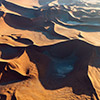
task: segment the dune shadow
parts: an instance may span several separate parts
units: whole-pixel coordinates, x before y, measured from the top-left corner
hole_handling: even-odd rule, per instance
[[[66,10],[67,11],[59,10],[59,11],[56,9],[53,10],[47,5],[48,10],[47,8],[46,11],[44,7],[43,9],[45,10],[41,11],[42,8],[36,10],[32,9],[25,8],[14,4],[6,1],[3,2],[3,3],[7,9],[11,10],[12,11],[17,12],[23,16],[18,16],[9,14],[9,16],[7,15],[5,19],[5,22],[9,25],[16,28],[29,29],[29,27],[33,27],[33,30],[36,26],[37,27],[41,29],[42,28],[43,30],[43,26],[39,27],[41,26],[38,24],[40,22],[32,22],[32,21],[29,16],[28,18],[27,16],[31,14],[34,14],[30,16],[33,18],[37,18],[35,17],[43,16],[44,18],[44,19],[42,18],[41,20],[44,20],[44,24],[45,24],[45,20],[54,21],[56,20],[53,18],[58,18],[69,21],[80,22],[80,24],[76,25],[65,25],[61,23],[58,24],[60,24],[64,26],[64,27],[76,29],[81,31],[90,32],[98,32],[100,31],[100,27],[99,25],[95,25],[91,23],[92,24],[90,25],[84,23],[89,21],[88,20],[90,20],[90,22],[92,21],[96,21],[98,22],[100,18],[91,18],[93,19],[89,18],[88,17],[87,21],[83,21],[85,20],[82,21],[80,18],[80,20],[73,16]],[[11,17],[12,20],[10,22],[9,19],[8,20],[7,17]],[[23,18],[26,16],[27,18]],[[12,19],[16,19],[16,21],[14,20]],[[41,22],[41,24],[43,24],[42,21]],[[14,24],[11,23],[13,22]],[[40,0],[39,2],[41,2]],[[25,14],[27,15],[24,15]]]
[[[5,44],[0,44],[0,53],[1,51],[0,58],[0,73],[1,77],[0,81],[0,85],[5,85],[13,83],[20,82],[20,81],[28,79],[29,77],[21,75],[21,74],[16,71],[10,69],[9,66],[12,66],[9,64],[9,60],[11,60],[19,58],[23,53],[25,48],[21,47],[13,47],[9,45]],[[3,62],[1,61],[4,60]]]
[[[49,65],[45,65],[45,67],[41,65],[42,63],[39,63],[41,57],[35,53],[37,56],[37,58],[34,58],[34,61],[28,50],[27,52],[29,56],[30,60],[36,63],[39,74],[39,79],[41,83],[44,87],[45,88],[49,90],[54,90],[59,89],[65,87],[72,87],[73,93],[77,94],[78,95],[85,94],[91,96],[94,94],[96,95],[96,93],[88,76],[88,67],[90,58],[93,52],[93,48],[95,47],[85,42],[78,40],[74,40],[70,41],[64,42],[49,46],[41,47],[37,49],[41,49],[41,53],[40,51],[36,52],[42,55],[40,56],[43,56],[45,62],[44,63],[46,63],[48,58],[50,60]],[[33,49],[33,47],[30,48]],[[38,58],[39,60],[39,61],[37,60]],[[96,97],[98,98],[97,95]]]
[[[23,17],[23,16],[14,15],[14,14],[7,13],[5,17],[4,16],[4,21],[10,26],[15,28],[18,29],[26,30],[30,28],[28,27],[33,27],[34,24],[32,23],[31,19]],[[16,19],[16,20],[15,21],[15,19]]]
[[[0,11],[0,17],[2,17],[4,13],[3,11]]]
[[[15,47],[11,46],[12,45],[4,44],[0,44],[0,75],[1,75],[0,79],[1,77],[0,81],[0,85],[5,85],[19,82],[29,79],[30,77],[26,75],[27,76],[22,75],[21,73],[11,69],[10,68],[10,67],[14,68],[12,67],[16,67],[16,66],[9,64],[11,63],[15,60],[13,59],[19,59],[17,58],[21,57],[24,52],[24,49],[25,51],[26,47],[17,47],[19,46]],[[2,35],[6,37],[6,36],[18,42],[23,42],[21,43],[33,45],[33,42],[31,40],[24,38],[17,37],[17,39],[16,39],[11,36],[4,35]],[[27,74],[29,74],[28,69],[26,73]],[[15,34],[11,34],[13,35],[17,36]],[[19,67],[18,65],[17,67]]]
[[[5,17],[4,18],[5,23],[12,27],[16,29],[26,30],[40,32],[44,35],[49,39],[69,39],[65,37],[56,33],[54,30],[54,24],[53,23],[49,21],[45,22],[44,21],[42,26],[41,24],[43,23],[39,22],[38,22],[37,18],[35,23],[35,19],[33,22],[31,19],[16,15],[7,13]],[[22,40],[23,39],[18,39],[16,40],[21,42]],[[46,25],[47,27],[51,27],[47,29],[45,29]],[[25,42],[25,39],[24,40]]]
[[[87,43],[83,41],[77,40],[70,40],[70,41],[58,43],[53,45],[48,46],[44,46],[40,47],[39,46],[31,45],[26,48],[22,48],[21,48],[23,52],[24,50],[25,49],[26,49],[26,53],[27,53],[31,62],[35,63],[38,70],[39,75],[39,79],[44,88],[48,90],[54,90],[59,89],[65,87],[71,87],[74,93],[78,95],[85,94],[91,96],[93,95],[91,94],[95,94],[96,98],[98,99],[98,98],[90,80],[87,73],[88,73],[88,68],[89,62],[93,52],[94,46]],[[1,85],[9,84],[19,82],[25,80],[26,80],[31,77],[24,76],[17,72],[9,69],[9,63],[4,62],[0,62],[0,73],[4,73],[1,79],[0,84]],[[14,47],[11,47],[3,44],[0,46],[2,50],[0,51],[7,53],[6,55],[10,54],[10,56],[13,52]],[[6,52],[6,50],[8,50],[9,47],[10,49],[9,48],[10,53]],[[10,59],[8,58],[3,56],[3,59]],[[14,51],[15,53],[18,48],[16,46],[16,50]],[[17,56],[18,56],[18,54],[14,56],[11,59]],[[5,66],[7,66],[7,70],[5,70]],[[22,52],[21,52],[19,56],[22,55]],[[10,76],[9,78],[4,78],[7,77]],[[3,49],[7,49],[5,50]]]
[[[26,8],[15,4],[7,1],[3,1],[2,3],[7,9],[18,13],[22,15],[23,16],[30,18],[34,18],[40,15],[38,14],[41,13],[37,10],[29,8]]]
[[[16,58],[20,56],[21,56],[24,51],[24,48],[22,47],[13,47],[9,45],[5,44],[0,44],[0,49],[1,55],[0,53],[0,58],[5,59],[11,59]]]
[[[31,62],[35,64],[38,70],[39,75],[39,79],[44,88],[48,90],[56,90],[65,87],[71,87],[74,93],[78,95],[84,94],[88,95],[92,97],[94,93],[95,97],[96,95],[97,100],[99,100],[97,96],[96,92],[92,85],[91,81],[88,76],[88,67],[90,59],[93,53],[94,46],[80,40],[70,40],[66,42],[63,42],[48,46],[44,46],[38,47],[40,46],[35,46],[32,41],[26,38],[23,38],[17,37],[17,39],[12,36],[7,36],[12,39],[14,39],[13,40],[24,44],[28,44],[30,46],[24,47],[13,47],[9,45],[5,44],[0,44],[0,56],[2,59],[6,59],[6,60],[20,57],[23,53],[25,49],[30,61]],[[52,23],[49,23],[50,21],[54,20],[53,18],[46,22],[45,21],[42,17],[40,17],[43,22],[42,23],[43,25],[39,25],[40,23],[37,23],[40,21],[35,21],[31,18],[39,16],[39,12],[40,14],[42,13],[47,14],[43,12],[40,12],[40,10],[36,10],[24,8],[6,1],[3,2],[3,3],[7,9],[11,10],[18,13],[22,15],[23,16],[20,16],[8,13],[5,15],[4,20],[8,25],[16,29],[35,31],[42,31],[42,35],[43,33],[47,38],[52,39],[62,39],[60,38],[66,39],[65,37],[61,36],[56,33],[51,33],[55,31],[53,29],[54,27]],[[21,75],[21,74],[15,71],[11,70],[10,71],[9,64],[6,62],[0,62],[0,73],[4,73],[0,81],[0,85],[2,85],[19,82],[28,79],[29,77]],[[65,25],[61,23],[58,23],[61,25],[65,27],[79,30],[87,32],[95,32],[100,31],[100,26],[88,25]],[[73,18],[68,12],[66,16],[69,16],[71,21],[80,21],[80,20]],[[50,28],[46,29],[44,28],[45,26],[44,24],[48,24],[47,27],[51,24],[51,30],[49,30]],[[90,64],[96,67],[100,67],[95,64]],[[2,16],[4,12],[0,12],[0,16]],[[49,12],[51,13],[48,13],[47,17],[53,13]],[[7,70],[5,70],[5,66],[7,66]],[[40,4],[44,4],[40,1],[39,2]],[[29,69],[26,73],[27,74],[29,73]],[[81,37],[82,38],[83,37],[79,35],[79,37]],[[11,76],[8,78],[6,77]],[[5,96],[2,97],[5,98]],[[25,16],[27,17],[22,17]]]
[[[15,71],[10,69],[9,67],[9,63],[4,62],[0,62],[0,74],[3,73],[3,74],[0,80],[0,85],[5,85],[13,83],[22,82],[20,81],[26,80],[30,77],[26,76],[24,76],[19,73]],[[6,71],[5,69],[6,66]]]
[[[95,68],[100,68],[100,47],[95,47],[93,57],[92,55],[92,60],[90,61],[90,65],[93,66],[97,67]]]
[[[32,19],[25,17],[13,14],[9,13],[6,13],[5,17],[4,18],[5,23],[12,27],[16,29],[26,30],[35,31],[44,31],[44,29],[45,31],[44,26],[41,26],[42,22],[42,18],[41,17],[39,18]],[[43,23],[45,23],[44,21]],[[15,19],[16,19],[16,20],[15,21]],[[39,21],[38,22],[38,20],[39,20]]]
[[[75,29],[86,32],[99,32],[100,30],[100,25],[96,25],[90,24],[92,25],[84,24],[85,23],[84,21],[82,26],[82,22],[78,24],[74,25],[66,25],[60,22],[59,23],[56,19],[56,22],[60,25],[61,25],[70,29]],[[72,23],[74,23],[73,21]],[[76,21],[75,23],[77,23]],[[66,23],[67,23],[67,22],[66,21]]]

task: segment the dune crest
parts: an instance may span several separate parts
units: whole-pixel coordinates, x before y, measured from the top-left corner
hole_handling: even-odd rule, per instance
[[[84,2],[80,0],[70,1],[63,0],[63,3],[59,0],[48,0],[50,1],[42,0],[1,0],[0,3],[0,100],[99,100],[100,98],[100,62],[99,64],[100,58],[100,8],[100,4],[92,3],[88,2]]]

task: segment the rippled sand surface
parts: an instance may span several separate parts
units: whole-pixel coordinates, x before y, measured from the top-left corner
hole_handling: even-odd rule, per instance
[[[100,2],[89,2],[91,1],[86,2],[85,0],[81,1],[77,0],[62,0],[20,0],[1,0],[0,3],[0,100],[99,100],[100,98],[100,47],[99,49],[100,43]]]

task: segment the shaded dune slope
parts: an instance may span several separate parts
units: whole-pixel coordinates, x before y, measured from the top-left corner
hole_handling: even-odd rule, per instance
[[[86,8],[82,9],[79,7],[75,7],[71,5],[70,6],[64,5],[56,4],[52,4],[53,0],[52,0],[45,5],[42,5],[42,0],[38,1],[36,7],[32,6],[30,3],[27,7],[20,1],[14,0],[12,3],[12,0],[6,0],[1,3],[0,10],[0,100],[87,100],[99,100],[100,98],[100,57],[100,31],[99,16],[100,18],[99,10],[91,8],[89,12]]]

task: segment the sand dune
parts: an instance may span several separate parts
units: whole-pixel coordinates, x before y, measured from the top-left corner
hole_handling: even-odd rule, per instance
[[[42,0],[2,0],[0,3],[0,62],[0,100],[99,100],[100,98],[100,61],[99,63],[100,57],[100,20],[99,22],[100,16],[100,9],[98,5],[95,9],[96,4],[79,1],[77,0],[73,1],[73,0],[69,1],[63,0],[63,2],[59,0],[48,0],[50,1]]]
[[[23,7],[33,8],[31,7],[35,6],[39,7],[40,6],[38,0],[28,0],[22,1],[24,0],[5,0],[7,1],[15,4],[20,5]]]

